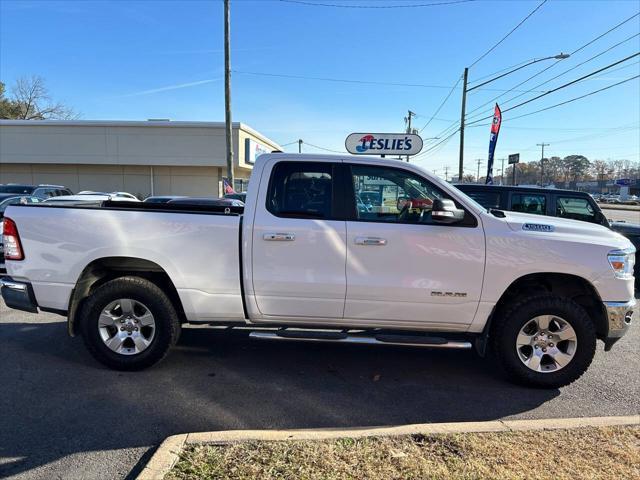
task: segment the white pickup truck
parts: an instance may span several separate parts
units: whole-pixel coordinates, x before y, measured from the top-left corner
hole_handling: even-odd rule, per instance
[[[260,155],[254,169],[245,207],[108,202],[89,208],[65,205],[9,206],[4,219],[4,243],[8,276],[2,280],[2,296],[9,307],[35,312],[39,310],[67,315],[70,335],[81,334],[94,357],[111,368],[133,370],[157,363],[177,341],[183,323],[257,327],[249,335],[257,339],[351,343],[463,349],[475,347],[480,354],[491,351],[510,378],[529,385],[556,387],[575,381],[589,366],[600,338],[608,351],[628,329],[635,311],[633,268],[636,253],[630,241],[604,227],[572,220],[485,209],[457,189],[415,165],[381,158],[279,154]],[[366,204],[359,195],[367,191]]]

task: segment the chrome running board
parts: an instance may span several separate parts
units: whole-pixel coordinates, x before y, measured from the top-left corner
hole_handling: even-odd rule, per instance
[[[258,331],[253,331],[248,334],[250,338],[265,340],[297,341],[323,343],[341,343],[375,345],[385,345],[406,346],[428,348],[463,349],[468,349],[472,348],[472,343],[465,341],[450,341],[445,338],[410,335],[381,334],[372,336],[358,335],[350,335],[344,332],[312,331],[295,330],[295,331],[280,330],[276,332]]]

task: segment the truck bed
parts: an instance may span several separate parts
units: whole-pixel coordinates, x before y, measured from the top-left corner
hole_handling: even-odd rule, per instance
[[[16,222],[25,253],[25,260],[17,262],[7,262],[8,274],[15,278],[29,278],[40,307],[63,311],[67,309],[71,292],[86,266],[112,258],[137,258],[153,264],[166,273],[175,286],[189,321],[244,320],[241,292],[239,262],[239,242],[242,208],[201,205],[180,205],[119,202],[105,202],[101,205],[88,207],[67,205],[10,206],[5,214]]]

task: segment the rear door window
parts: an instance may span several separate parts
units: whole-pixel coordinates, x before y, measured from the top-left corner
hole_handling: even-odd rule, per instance
[[[599,223],[597,213],[587,199],[567,196],[558,196],[556,200],[556,216],[566,218],[590,222],[595,223]]]
[[[333,219],[333,165],[329,163],[313,162],[280,162],[273,169],[267,196],[267,210],[276,216],[281,217],[316,219]]]
[[[511,196],[511,211],[535,214],[545,215],[546,213],[547,202],[546,195],[541,194],[521,193],[513,193]]]

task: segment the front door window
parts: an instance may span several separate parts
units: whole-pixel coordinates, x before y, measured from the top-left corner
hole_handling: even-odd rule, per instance
[[[356,210],[356,218],[361,221],[395,223],[432,224],[431,213],[434,200],[438,198],[450,198],[444,192],[428,181],[408,171],[395,168],[360,165],[353,165],[351,169],[354,187]]]

